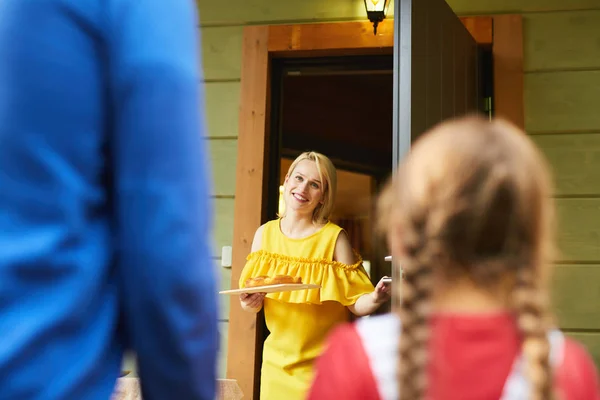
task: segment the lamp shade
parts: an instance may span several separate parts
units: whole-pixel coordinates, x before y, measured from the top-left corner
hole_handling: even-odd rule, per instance
[[[367,14],[368,19],[373,23],[374,30],[374,34],[378,33],[377,32],[377,27],[379,23],[385,19],[388,6],[389,6],[390,0],[364,0],[365,7]]]
[[[386,10],[387,12],[387,7],[389,4],[389,0],[364,0],[365,6],[367,13],[372,12],[383,12],[385,17]]]

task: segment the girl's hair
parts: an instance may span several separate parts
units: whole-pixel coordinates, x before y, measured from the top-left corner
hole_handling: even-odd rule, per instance
[[[549,346],[547,335],[550,324],[546,287],[548,267],[553,257],[553,206],[549,172],[543,158],[524,132],[505,122],[490,122],[474,116],[440,124],[418,140],[380,197],[378,205],[379,225],[387,234],[392,252],[403,268],[403,280],[398,311],[403,326],[400,342],[399,373],[400,396],[402,400],[424,398],[427,391],[427,351],[434,268],[436,278],[448,280],[465,277],[481,288],[493,290],[508,282],[511,301],[523,339],[522,349],[533,400],[552,398],[552,376],[549,361]]]
[[[318,171],[323,191],[322,203],[317,206],[313,213],[313,222],[320,224],[328,222],[330,216],[334,207],[337,188],[337,176],[336,169],[330,159],[321,153],[311,151],[300,154],[289,167],[286,177],[291,177],[296,167],[301,161],[306,160],[314,162]],[[282,214],[278,214],[279,217],[285,217],[285,210]]]

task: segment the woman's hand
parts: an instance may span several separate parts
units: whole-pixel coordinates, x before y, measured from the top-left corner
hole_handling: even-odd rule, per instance
[[[372,293],[373,301],[377,304],[384,303],[390,299],[391,293],[391,284],[383,281],[389,280],[389,277],[384,276],[378,283],[375,288],[375,289]]]
[[[376,286],[374,291],[370,293],[367,293],[358,298],[355,304],[348,306],[348,309],[356,316],[360,317],[372,314],[374,312],[384,303],[390,298],[391,286],[390,284],[385,282],[387,277],[383,277]]]
[[[256,312],[260,311],[263,305],[264,299],[266,293],[254,293],[252,294],[244,293],[240,295],[240,300],[242,308],[247,311]]]

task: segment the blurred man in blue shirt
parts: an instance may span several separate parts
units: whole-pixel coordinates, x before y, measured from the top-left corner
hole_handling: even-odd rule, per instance
[[[204,141],[204,106],[202,98],[196,11],[193,0],[1,0],[0,5],[0,399],[109,399],[119,373],[124,350],[135,350],[145,399],[214,399],[218,335],[215,279],[209,247],[210,211],[207,159]]]

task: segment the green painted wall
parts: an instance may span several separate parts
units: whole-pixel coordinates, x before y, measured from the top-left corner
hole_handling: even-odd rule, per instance
[[[561,326],[572,335],[586,344],[600,366],[600,113],[595,98],[600,82],[600,0],[447,0],[458,15],[521,13],[524,19],[526,129],[551,161],[556,181],[556,199],[559,212],[561,260],[555,274],[554,302]],[[232,242],[237,140],[242,29],[244,25],[361,20],[364,16],[362,0],[291,0],[274,2],[269,0],[233,0],[222,2],[198,0],[201,22],[209,136],[215,186],[214,193],[216,207],[215,254],[220,256],[220,248]],[[228,303],[221,306],[222,360],[219,373],[224,376],[228,311]],[[223,288],[229,288],[230,270],[221,269]]]

